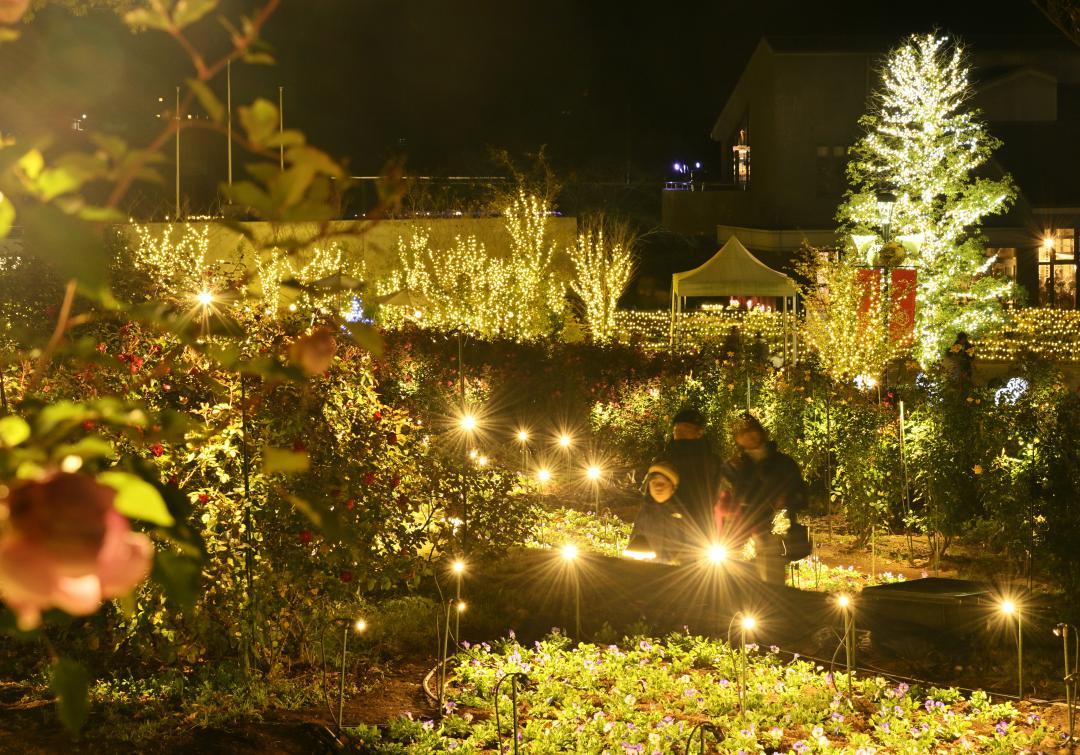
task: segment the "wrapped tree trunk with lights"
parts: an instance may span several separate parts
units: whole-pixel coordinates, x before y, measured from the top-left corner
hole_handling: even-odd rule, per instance
[[[568,250],[574,273],[569,287],[583,302],[586,323],[594,342],[603,343],[612,341],[615,337],[615,317],[618,301],[630,283],[635,267],[634,238],[626,226],[599,222],[579,235],[575,247]]]
[[[924,366],[938,362],[959,330],[973,335],[1004,323],[1000,302],[1008,298],[1012,283],[991,275],[992,258],[986,258],[978,224],[987,216],[1006,211],[1017,193],[1008,174],[999,179],[975,175],[1001,143],[988,133],[976,110],[964,108],[972,92],[969,81],[970,69],[962,45],[941,33],[914,35],[890,53],[885,63],[874,109],[859,121],[867,132],[852,149],[847,172],[850,187],[837,214],[844,234],[853,237],[890,225],[894,235],[918,238],[902,264],[918,268],[914,355]],[[892,250],[879,242],[867,249],[865,259],[849,253],[848,265],[875,265]],[[881,220],[877,195],[884,191],[895,193],[896,200],[886,221]]]

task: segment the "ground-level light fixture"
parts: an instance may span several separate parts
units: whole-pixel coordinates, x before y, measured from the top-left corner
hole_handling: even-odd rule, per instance
[[[214,296],[209,290],[203,290],[199,292],[195,296],[197,302],[204,307],[208,307],[214,302]]]
[[[706,554],[709,561],[714,564],[720,564],[726,561],[729,555],[727,547],[718,543],[714,543],[708,547]]]
[[[578,557],[579,553],[578,548],[572,544],[566,544],[561,548],[560,553],[561,557],[566,561],[573,561]]]
[[[523,429],[517,432],[516,436],[518,441],[522,443],[526,443],[529,439],[529,432]]]
[[[1017,629],[1016,637],[1017,649],[1017,668],[1018,698],[1023,699],[1024,695],[1023,672],[1023,634],[1022,607],[1011,598],[1003,598],[998,606],[1000,611],[1006,618],[1016,617]]]
[[[596,465],[591,465],[586,469],[586,474],[589,480],[594,481],[599,480],[602,475],[602,471],[600,467]]]
[[[537,478],[540,483],[546,483],[550,481],[552,476],[550,470],[544,468],[540,468],[537,473]]]
[[[476,429],[477,425],[476,418],[470,414],[464,414],[459,421],[459,427],[466,432],[470,432]]]
[[[564,433],[559,436],[558,442],[561,447],[565,449],[568,449],[572,443],[572,438],[568,435]]]

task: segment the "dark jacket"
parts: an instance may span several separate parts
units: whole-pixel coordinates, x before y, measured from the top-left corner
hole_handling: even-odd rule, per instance
[[[666,562],[679,561],[694,546],[694,525],[677,493],[665,503],[657,503],[646,490],[641,508],[635,520],[627,549],[639,552],[652,551],[656,553],[657,560]]]
[[[752,534],[765,535],[771,532],[774,515],[779,510],[786,509],[791,523],[795,524],[795,514],[806,507],[806,487],[797,463],[789,456],[777,450],[774,442],[768,440],[766,457],[758,462],[742,451],[724,465],[725,485],[730,486],[730,498],[726,506],[735,519],[737,527],[747,536]]]
[[[720,493],[723,476],[723,463],[712,451],[707,438],[689,440],[671,440],[658,458],[672,462],[680,476],[678,494],[692,521],[702,546],[714,539],[714,520],[713,509]]]

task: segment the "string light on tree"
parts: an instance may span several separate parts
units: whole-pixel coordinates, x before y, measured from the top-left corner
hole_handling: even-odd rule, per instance
[[[1001,142],[989,134],[973,110],[964,107],[971,95],[970,70],[963,48],[945,35],[914,35],[888,55],[875,110],[860,120],[867,133],[852,149],[847,171],[850,189],[837,214],[848,235],[863,234],[881,227],[876,193],[886,187],[897,196],[889,222],[895,235],[922,234],[918,250],[905,262],[918,268],[915,330],[916,356],[923,365],[939,361],[958,330],[976,335],[1004,324],[1000,302],[1011,298],[1011,282],[985,274],[985,245],[977,231],[982,218],[1007,211],[1016,193],[1012,179],[977,177],[974,172],[988,161]]]

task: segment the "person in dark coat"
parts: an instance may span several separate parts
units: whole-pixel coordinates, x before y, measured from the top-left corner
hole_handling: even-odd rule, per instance
[[[633,525],[629,543],[623,555],[640,560],[655,560],[669,563],[682,561],[687,555],[687,530],[692,526],[687,512],[678,495],[680,476],[669,462],[659,460],[650,465],[645,482],[643,503]]]
[[[753,415],[746,413],[733,425],[733,436],[739,450],[733,458],[725,464],[723,472],[724,486],[717,512],[718,525],[723,528],[723,539],[733,546],[744,545],[744,554],[749,549],[761,580],[775,584],[783,584],[787,552],[784,538],[796,521],[796,514],[806,506],[806,486],[797,463],[789,456],[777,450],[767,431]]]
[[[687,408],[677,413],[673,419],[672,428],[672,438],[658,458],[670,462],[678,472],[681,480],[679,490],[680,498],[690,515],[692,527],[689,533],[694,546],[704,552],[708,545],[716,540],[713,511],[719,496],[723,471],[723,462],[712,451],[708,440],[705,436],[705,418],[698,410]]]

